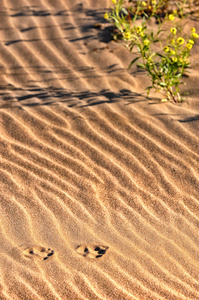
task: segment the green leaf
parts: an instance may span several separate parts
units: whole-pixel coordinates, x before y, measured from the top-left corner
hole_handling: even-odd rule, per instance
[[[130,48],[130,52],[132,52],[133,48],[134,48],[135,44],[132,44]]]
[[[149,90],[153,88],[153,86],[149,86],[145,88],[145,90]]]
[[[145,68],[144,64],[140,63],[136,65],[138,66],[137,67],[142,69],[146,69]]]
[[[153,55],[154,57],[156,53],[154,51],[149,57],[149,59],[152,59],[153,57]]]
[[[147,98],[149,96],[150,92],[150,91],[153,87],[154,86],[150,86],[146,88],[147,92]]]
[[[179,78],[183,75],[180,73],[176,75],[175,78]]]
[[[187,96],[185,95],[190,95],[190,93],[188,92],[182,92],[181,95]]]
[[[162,29],[160,29],[159,31],[158,29],[157,35],[161,32],[166,31]]]
[[[165,58],[165,56],[159,53],[156,53],[157,55],[163,58]]]
[[[134,63],[140,58],[138,57],[136,57],[132,62],[131,60],[130,66],[129,64],[128,71]]]
[[[128,15],[128,12],[123,6],[121,10],[125,15]]]
[[[148,18],[148,16],[144,11],[143,14],[146,18],[147,20]]]
[[[165,82],[162,82],[159,84],[161,87],[165,87],[166,85],[166,83]]]

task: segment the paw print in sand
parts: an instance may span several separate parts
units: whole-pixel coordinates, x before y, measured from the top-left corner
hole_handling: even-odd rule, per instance
[[[85,257],[94,258],[98,258],[103,256],[106,252],[109,247],[108,246],[98,245],[79,245],[77,248],[77,253]]]
[[[47,249],[47,248],[40,246],[35,245],[37,246],[35,246],[31,246],[23,247],[22,255],[26,258],[31,259],[47,260],[48,258],[53,256],[55,251],[50,248]]]

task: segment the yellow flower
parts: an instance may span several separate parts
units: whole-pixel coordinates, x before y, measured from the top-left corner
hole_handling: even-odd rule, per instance
[[[175,15],[177,15],[177,10],[174,10],[173,13]]]
[[[193,45],[189,43],[185,46],[190,50],[191,49]]]
[[[166,46],[162,49],[166,52],[169,52],[170,50],[171,49],[167,46]]]
[[[173,21],[175,17],[174,18],[173,14],[170,14],[169,16],[169,20]]]
[[[167,99],[163,98],[165,99],[161,99],[161,102],[167,102],[169,100]]]
[[[183,59],[181,58],[179,58],[179,62],[182,63],[183,63]]]
[[[175,62],[177,62],[177,57],[172,57],[172,61]]]
[[[145,39],[143,42],[144,45],[147,46],[148,46],[150,42],[149,41],[148,39]]]
[[[117,1],[116,0],[112,0],[112,3],[116,4]]]
[[[105,13],[104,15],[104,19],[108,19],[109,17],[108,13]]]
[[[173,38],[170,42],[171,44],[175,44],[175,40]]]
[[[156,5],[156,0],[153,0],[151,1],[152,5]]]
[[[177,31],[177,29],[173,27],[170,29],[170,32],[174,34],[175,35]]]
[[[184,43],[184,39],[181,37],[180,36],[177,40],[177,42],[180,46],[181,45]]]
[[[194,43],[194,41],[190,39],[189,39],[188,43],[193,45]]]
[[[196,38],[196,40],[199,36],[197,33],[193,32],[192,34],[192,38]]]
[[[174,50],[170,50],[170,54],[173,55],[176,53]]]
[[[193,33],[197,30],[193,27],[191,29],[192,34]]]
[[[130,39],[130,32],[126,32],[124,35],[125,39]]]
[[[142,4],[142,6],[146,6],[146,2],[143,1]]]
[[[140,33],[142,31],[142,27],[141,26],[137,26],[136,29],[137,33]]]

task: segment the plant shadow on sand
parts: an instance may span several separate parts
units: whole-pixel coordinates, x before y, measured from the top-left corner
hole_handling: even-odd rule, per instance
[[[32,6],[23,6],[13,9],[9,9],[1,10],[0,13],[5,16],[8,16],[12,19],[23,17],[27,17],[44,18],[44,22],[47,17],[51,17],[55,19],[57,24],[55,25],[53,21],[45,25],[45,21],[43,26],[32,26],[24,27],[23,24],[15,29],[19,29],[21,33],[29,31],[33,31],[38,29],[54,27],[60,28],[62,31],[67,33],[67,36],[63,37],[56,37],[42,40],[48,40],[50,41],[64,39],[68,40],[71,42],[76,42],[80,40],[90,41],[93,40],[99,40],[100,42],[109,43],[112,39],[113,26],[106,21],[103,16],[107,8],[101,9],[86,9],[82,3],[78,3],[80,4],[75,5],[71,11],[75,18],[75,24],[72,24],[68,18],[70,16],[69,12],[65,9],[62,10],[58,9],[46,10],[41,7],[36,5]],[[5,40],[5,46],[9,46],[13,44],[24,42],[34,42],[41,41],[40,37],[28,39],[24,38],[8,40]],[[82,34],[76,38],[71,30],[76,29]],[[66,22],[62,22],[63,19],[59,19],[59,17],[64,17]],[[4,28],[4,30],[10,30],[10,28]]]
[[[5,86],[0,86],[0,109],[7,108],[12,108],[23,109],[23,107],[49,106],[61,104],[73,108],[73,107],[80,108],[99,105],[104,104],[111,104],[121,102],[125,105],[129,105],[134,104],[140,102],[147,101],[147,105],[157,104],[159,100],[154,98],[149,100],[145,95],[130,91],[130,90],[123,89],[118,92],[113,92],[108,89],[105,89],[98,92],[85,91],[79,92],[74,92],[68,91],[63,88],[51,87],[44,88],[35,86],[30,86],[25,89],[15,87],[11,85]],[[195,121],[199,121],[199,114],[187,117],[182,118],[177,120],[182,123],[186,123]],[[169,114],[154,114],[157,115],[163,115],[167,116]],[[14,91],[18,95],[12,96]]]
[[[155,104],[159,104],[158,99],[153,98],[151,99],[147,98],[144,94],[137,93],[126,89],[123,89],[118,92],[113,92],[109,89],[105,89],[98,92],[85,91],[79,92],[72,92],[67,90],[63,88],[59,88],[51,86],[46,88],[37,86],[29,86],[25,88],[18,88],[8,84],[0,87],[0,109],[11,108],[23,109],[23,107],[29,107],[48,106],[57,105],[61,104],[71,108],[82,108],[92,106],[107,104],[119,103],[123,103],[123,105],[129,105],[145,101],[148,105]],[[179,122],[184,123],[193,122],[199,121],[199,115],[190,116],[190,113],[189,116],[177,119]],[[169,115],[166,113],[164,114],[154,114],[157,115]],[[13,91],[17,95],[13,97]],[[179,117],[183,117],[180,114]]]
[[[123,89],[116,93],[108,89],[105,89],[98,92],[85,91],[79,92],[73,92],[66,90],[63,88],[49,87],[45,88],[34,86],[30,86],[24,89],[14,87],[10,85],[0,87],[0,108],[8,108],[15,107],[23,109],[23,107],[32,107],[48,105],[64,104],[68,107],[85,107],[98,105],[108,103],[106,104],[111,104],[117,102],[123,102],[127,105],[128,104],[132,104],[137,102],[146,101],[146,97],[144,95],[124,89]],[[17,95],[13,97],[13,90]]]

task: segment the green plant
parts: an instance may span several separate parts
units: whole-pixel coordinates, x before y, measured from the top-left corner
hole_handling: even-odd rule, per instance
[[[112,9],[111,13],[105,13],[104,16],[105,19],[111,20],[114,25],[119,31],[119,32],[121,35],[125,33],[128,29],[129,31],[130,26],[129,22],[127,20],[128,12],[126,8],[124,8],[124,0],[112,0],[114,7],[112,7]],[[118,37],[114,38],[117,39]]]
[[[195,32],[195,28],[192,28],[188,37],[184,37],[182,33],[182,21],[177,22],[178,13],[176,10],[171,14],[167,14],[163,22],[159,22],[156,31],[154,28],[150,29],[147,22],[151,17],[155,16],[156,11],[163,3],[156,4],[156,0],[152,0],[153,9],[151,15],[149,16],[144,12],[141,25],[135,25],[140,11],[142,11],[147,4],[142,1],[138,1],[137,10],[130,23],[128,19],[128,10],[123,7],[125,1],[121,0],[111,0],[116,5],[106,17],[114,22],[114,24],[120,32],[127,48],[128,48],[131,53],[136,45],[137,51],[137,56],[133,60],[129,66],[129,69],[138,59],[142,59],[141,63],[137,63],[137,67],[147,71],[147,74],[150,78],[151,84],[147,89],[147,94],[149,95],[151,88],[155,89],[155,91],[164,93],[164,97],[161,101],[166,101],[170,100],[174,102],[181,102],[182,100],[180,93],[179,85],[182,84],[181,79],[185,71],[190,65],[189,59],[190,55],[190,51],[199,35]],[[158,52],[153,46],[158,42],[159,46]],[[165,29],[166,24],[168,28]]]

